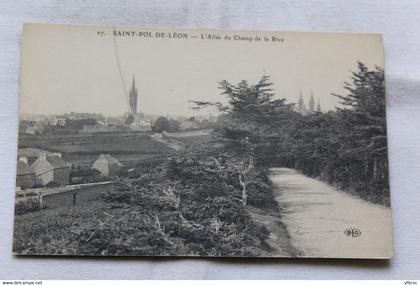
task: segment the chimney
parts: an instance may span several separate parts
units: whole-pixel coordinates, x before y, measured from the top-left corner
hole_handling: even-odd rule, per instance
[[[28,158],[23,156],[24,157],[20,157],[19,160],[20,161],[25,162],[23,163],[28,164]]]
[[[45,152],[39,152],[38,155],[38,160],[46,160],[47,156],[47,153]]]

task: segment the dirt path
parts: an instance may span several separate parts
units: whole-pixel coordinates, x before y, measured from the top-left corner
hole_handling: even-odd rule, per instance
[[[392,254],[391,215],[391,210],[387,207],[370,203],[359,198],[341,191],[321,181],[307,177],[294,170],[286,168],[272,168],[270,176],[275,188],[276,199],[282,209],[281,221],[287,229],[291,244],[296,250],[298,256],[313,257],[327,257],[338,258],[342,257],[365,258],[389,258]]]
[[[290,238],[287,231],[285,226],[283,225],[279,216],[274,215],[266,213],[261,210],[251,207],[247,207],[252,216],[253,220],[259,224],[264,224],[271,234],[268,239],[264,243],[260,255],[266,257],[294,257],[298,255],[297,252],[290,242]]]

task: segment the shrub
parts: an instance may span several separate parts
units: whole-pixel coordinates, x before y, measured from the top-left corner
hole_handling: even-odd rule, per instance
[[[37,211],[41,209],[39,199],[36,197],[32,197],[27,199],[24,201],[20,201],[15,204],[15,215],[23,215],[27,213]]]
[[[111,255],[199,255],[222,256],[254,256],[260,253],[259,247],[269,235],[267,228],[254,222],[240,198],[241,190],[238,177],[241,169],[231,165],[221,164],[195,155],[184,155],[184,157],[175,157],[162,163],[140,178],[128,181],[123,179],[115,190],[104,194],[101,201],[88,206],[80,205],[65,209],[47,210],[39,212],[26,220],[16,219],[15,235],[17,237],[14,248],[19,253]],[[266,205],[270,196],[269,186],[261,182],[263,174],[257,172],[247,174],[246,179],[252,182],[248,185],[250,193],[250,202],[260,205]]]

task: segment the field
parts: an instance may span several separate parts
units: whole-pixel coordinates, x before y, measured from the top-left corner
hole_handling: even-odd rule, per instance
[[[201,147],[210,141],[211,137],[211,135],[209,134],[204,134],[202,135],[185,137],[181,137],[175,138],[185,144],[186,146],[193,147]]]
[[[65,153],[90,153],[94,154],[103,152],[127,154],[136,153],[148,154],[153,153],[170,152],[170,149],[163,144],[157,142],[151,139],[149,135],[136,133],[105,133],[101,134],[96,134],[86,135],[82,134],[74,135],[40,135],[36,136],[22,135],[19,138],[19,148],[30,147],[38,148]]]
[[[20,135],[19,140],[19,148],[26,148],[28,147],[37,148],[53,152],[60,152],[65,160],[74,164],[82,166],[91,164],[101,153],[106,153],[115,157],[122,163],[127,162],[130,164],[131,162],[148,161],[165,156],[174,151],[163,143],[153,140],[149,135],[137,133],[101,133],[103,134],[49,135],[38,135],[34,136],[28,135]]]

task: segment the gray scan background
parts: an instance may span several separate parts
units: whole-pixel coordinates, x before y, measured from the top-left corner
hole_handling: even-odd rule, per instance
[[[86,1],[82,0],[64,1],[55,0],[25,1],[1,0],[0,8],[0,158],[0,279],[216,279],[220,278],[267,279],[420,279],[420,68],[420,1],[377,0],[365,1],[324,0],[312,1],[226,0],[204,1],[185,0],[157,1],[130,0],[124,1]],[[360,260],[231,259],[87,258],[17,258],[11,255],[18,109],[21,31],[23,22],[71,23],[79,24],[127,25],[264,29],[307,31],[379,32],[384,33],[390,167],[395,255],[391,262],[383,262]]]

